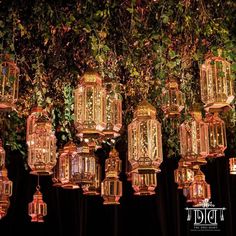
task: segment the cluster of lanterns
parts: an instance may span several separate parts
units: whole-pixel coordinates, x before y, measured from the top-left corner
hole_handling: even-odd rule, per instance
[[[34,107],[31,114],[27,120],[27,129],[28,163],[32,174],[37,176],[53,174],[53,185],[67,189],[82,189],[85,195],[102,195],[105,204],[119,204],[119,200],[122,195],[122,182],[118,179],[121,171],[121,162],[118,152],[113,148],[105,162],[105,179],[101,182],[101,166],[100,161],[95,154],[96,146],[104,140],[118,138],[122,125],[122,97],[116,89],[116,84],[112,82],[104,83],[101,76],[93,71],[88,71],[80,78],[80,82],[74,92],[74,124],[77,131],[77,135],[80,139],[80,144],[76,145],[71,139],[58,153],[58,159],[56,153],[56,139],[52,127],[52,123],[47,113],[40,107]],[[175,180],[179,187],[192,205],[198,205],[211,197],[210,186],[206,183],[204,174],[199,167],[207,163],[206,158],[215,158],[223,156],[226,148],[226,133],[224,121],[219,117],[219,112],[224,112],[228,110],[233,99],[233,82],[231,76],[230,63],[220,56],[208,56],[200,71],[201,97],[204,103],[207,114],[204,120],[198,106],[191,111],[191,118],[183,122],[180,126],[180,140],[181,158],[175,173]],[[160,172],[160,166],[163,160],[162,145],[161,123],[156,119],[156,109],[144,99],[136,108],[133,120],[128,126],[128,163],[127,179],[131,182],[135,195],[154,195],[157,184],[156,174]],[[174,78],[170,78],[167,82],[162,98],[162,108],[166,116],[170,118],[179,117],[184,107],[184,94],[179,90],[178,83]],[[15,77],[19,69],[13,71],[12,63],[8,63],[9,69],[4,69],[7,64],[2,64],[2,79],[0,98],[0,108],[4,109],[12,106],[16,98],[16,90],[18,81],[14,82],[12,89],[6,90],[6,84],[11,81],[9,77],[13,72]],[[47,213],[47,206],[43,201],[39,183],[32,201],[29,205],[29,214],[34,222],[43,222],[43,218]],[[0,217],[9,205],[7,202],[3,203],[11,195],[12,184],[7,178],[7,173],[1,158],[0,181]],[[230,170],[232,174],[236,174],[236,158],[230,158]]]

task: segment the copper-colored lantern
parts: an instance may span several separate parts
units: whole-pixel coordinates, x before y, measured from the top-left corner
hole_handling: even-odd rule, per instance
[[[122,96],[118,93],[116,88],[116,84],[112,83],[108,83],[106,84],[106,88],[107,94],[106,92],[105,112],[105,118],[106,126],[104,130],[103,131],[103,135],[104,133],[106,137],[115,137],[119,136],[119,132],[122,126]]]
[[[34,128],[34,133],[30,135],[29,134],[28,145],[28,165],[30,166],[31,170],[30,174],[43,175],[49,175],[53,173],[52,170],[56,163],[56,139],[53,131],[52,130],[52,125],[51,121],[48,117],[47,115],[42,113],[39,117],[35,123]]]
[[[1,55],[0,70],[0,109],[5,110],[10,110],[15,107],[14,106],[15,103],[18,98],[19,82],[19,69],[16,64],[10,57],[10,55]]]
[[[180,126],[180,150],[181,154],[185,161],[189,161],[194,165],[199,165],[206,164],[206,157],[209,153],[208,124],[207,124],[202,120],[202,116],[200,111],[195,111],[190,114],[193,116],[189,119],[183,122]]]
[[[10,197],[12,194],[12,181],[11,181],[8,179],[7,170],[4,166],[4,168],[0,170],[0,196],[3,195],[8,196],[6,197]]]
[[[236,157],[232,157],[234,158],[230,158],[229,160],[230,174],[235,175],[236,175]]]
[[[218,51],[218,56],[213,56],[211,55],[206,57],[205,63],[201,66],[200,73],[201,97],[202,100],[205,105],[205,109],[211,112],[215,109],[219,109],[223,110],[225,108],[229,107],[234,98],[233,83],[233,79],[231,69],[231,64],[221,56],[221,50]]]
[[[182,158],[179,162],[178,167],[174,172],[175,181],[178,185],[178,189],[183,189],[189,186],[189,185],[194,179],[194,171],[186,165],[184,160]]]
[[[72,180],[71,165],[72,160],[77,153],[77,146],[71,141],[69,141],[64,147],[59,157],[59,180],[61,184],[62,188],[69,189],[78,189],[79,187],[79,185],[74,183]]]
[[[96,158],[94,154],[94,150],[90,148],[86,142],[82,141],[79,145],[78,147],[77,154],[72,157],[71,164],[71,174],[72,180],[74,183],[81,184],[87,184],[92,183],[96,173]]]
[[[31,222],[44,222],[44,221],[43,217],[47,215],[47,204],[43,201],[43,197],[41,192],[39,191],[40,187],[38,185],[36,188],[36,191],[33,196],[33,200],[32,202],[28,204],[28,213],[30,217],[31,215]]]
[[[167,117],[174,118],[179,116],[184,107],[184,95],[179,89],[178,83],[177,82],[174,78],[171,78],[167,81],[165,89],[162,95],[162,109]]]
[[[205,176],[201,170],[199,168],[198,170],[194,177],[194,181],[190,184],[189,189],[189,197],[188,201],[193,203],[193,205],[201,205],[202,201],[206,199],[208,199],[208,201],[211,197],[210,185],[205,181]]]
[[[162,149],[162,141],[161,126],[160,122],[156,118],[156,110],[151,104],[146,101],[142,101],[137,107],[134,114],[134,118],[132,122],[128,126],[128,159],[131,165],[131,171],[134,172],[145,171],[149,171],[160,172],[159,167],[163,160]]]
[[[2,141],[0,138],[0,169],[2,169],[5,165],[5,154],[6,156],[5,151],[3,147]]]
[[[102,196],[104,200],[103,204],[105,205],[120,204],[119,200],[122,195],[122,183],[119,179],[119,176],[118,176],[121,171],[121,161],[119,158],[119,154],[114,148],[110,153],[108,158],[105,163],[105,178],[102,183],[101,186],[101,196]]]
[[[83,181],[81,185],[82,185],[83,193],[85,195],[100,195],[101,181],[101,166],[98,162],[97,158],[96,157],[95,171],[95,175],[93,177],[91,182],[85,182]]]
[[[98,73],[94,72],[86,72],[81,78],[78,86],[74,92],[74,104],[75,108],[74,115],[74,120],[75,126],[78,132],[78,135],[84,137],[88,135],[93,135],[101,133],[104,129],[106,125],[105,122],[104,105],[105,107],[105,90],[102,86],[102,77]]]
[[[4,195],[0,194],[0,220],[5,216],[7,215],[7,211],[8,211],[10,205],[10,201],[8,196],[6,195]]]
[[[134,195],[151,195],[155,194],[155,189],[157,186],[157,178],[156,173],[136,173],[134,172],[131,174],[132,178],[132,186],[135,192],[134,191]]]
[[[31,110],[31,114],[28,116],[27,121],[26,138],[27,145],[30,145],[29,139],[30,135],[32,135],[34,133],[35,125],[36,122],[38,118],[39,118],[43,111],[42,107],[38,106],[37,107],[33,107]]]
[[[216,113],[212,114],[208,113],[204,121],[208,124],[209,138],[209,152],[208,157],[220,157],[224,156],[224,152],[227,147],[226,134],[226,130],[224,121],[218,116],[218,113]]]

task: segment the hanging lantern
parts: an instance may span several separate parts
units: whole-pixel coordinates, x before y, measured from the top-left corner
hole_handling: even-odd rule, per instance
[[[108,158],[105,163],[105,178],[101,186],[101,196],[102,196],[104,200],[103,204],[105,205],[120,204],[119,200],[122,195],[122,183],[119,179],[119,175],[121,171],[121,161],[119,158],[119,154],[114,148],[110,153]]]
[[[2,141],[0,138],[0,169],[2,169],[5,165],[5,151],[3,147]]]
[[[44,201],[43,203],[43,197],[41,192],[39,191],[40,187],[38,186],[37,185],[35,194],[33,196],[33,200],[28,206],[28,213],[30,217],[31,215],[31,222],[44,222],[44,221],[43,217],[47,215],[47,205]]]
[[[201,97],[202,100],[205,105],[205,109],[211,112],[215,109],[219,110],[219,109],[223,110],[230,107],[230,103],[232,102],[234,98],[233,83],[233,79],[231,69],[231,64],[221,56],[221,50],[218,50],[218,57],[210,55],[206,58],[205,63],[201,66],[200,73]]]
[[[178,167],[174,172],[175,181],[178,185],[178,189],[183,189],[189,186],[189,185],[194,179],[194,171],[188,167],[185,163],[185,162],[181,157],[181,160],[179,162]]]
[[[0,170],[0,196],[3,195],[4,195],[8,197],[10,197],[12,194],[12,180],[11,182],[8,178],[7,170],[4,166],[4,168]]]
[[[209,153],[209,149],[208,128],[208,124],[205,123],[202,119],[202,117],[201,112],[195,111],[191,113],[192,117],[189,119],[183,122],[180,126],[180,150],[181,154],[185,161],[189,161],[194,165],[199,165],[206,164],[206,157]]]
[[[218,113],[216,113],[212,114],[208,113],[205,120],[204,121],[208,124],[209,138],[209,152],[208,157],[220,157],[224,156],[224,151],[227,147],[226,134],[226,130],[224,121],[218,116]]]
[[[81,184],[87,184],[92,183],[93,180],[95,175],[96,169],[96,157],[95,157],[93,149],[91,149],[85,141],[82,141],[79,145],[78,147],[77,154],[72,157],[71,164],[71,172],[72,180],[74,183]]]
[[[10,60],[10,55],[1,55],[0,66],[0,109],[5,110],[10,110],[14,108],[14,105],[18,98],[19,82],[19,69],[15,63],[11,58]]]
[[[91,182],[82,182],[82,187],[84,196],[85,195],[100,195],[101,181],[101,166],[98,162],[97,158],[96,157],[95,171],[95,175],[93,177]]]
[[[199,168],[193,180],[189,187],[189,197],[188,201],[193,203],[194,206],[198,206],[201,205],[202,201],[206,199],[208,199],[208,201],[211,197],[210,185],[205,181],[205,176],[201,170]]]
[[[230,174],[235,175],[236,175],[236,158],[234,157],[235,158],[230,158],[229,161],[230,170]]]
[[[166,116],[166,117],[173,118],[180,116],[180,114],[184,107],[184,95],[179,89],[178,83],[177,82],[174,78],[170,78],[170,79],[171,80],[167,81],[165,89],[162,95],[162,109],[164,112]]]
[[[134,172],[131,174],[132,178],[132,186],[135,192],[134,191],[134,195],[151,195],[155,194],[155,189],[157,186],[157,180],[156,173],[136,173]]]
[[[30,172],[31,174],[42,175],[49,175],[53,173],[52,170],[56,163],[56,139],[53,131],[52,130],[52,125],[50,120],[47,115],[42,113],[35,123],[34,128],[34,133],[28,136],[28,164],[30,167],[32,171]]]
[[[102,85],[102,78],[98,73],[94,72],[86,72],[82,77],[78,86],[74,92],[74,104],[75,108],[74,117],[75,126],[78,132],[78,136],[82,136],[85,137],[89,135],[93,135],[100,134],[104,129],[106,124],[105,123],[104,107],[105,105],[105,91]]]
[[[77,153],[77,148],[75,144],[71,141],[69,141],[64,147],[59,157],[59,180],[61,183],[62,188],[69,189],[78,189],[79,187],[77,184],[73,183],[72,178],[71,164],[72,160]]]
[[[10,205],[10,201],[8,196],[3,194],[0,194],[0,220],[5,216],[6,216]]]
[[[116,137],[120,135],[119,132],[122,126],[122,97],[117,91],[116,84],[112,83],[107,83],[106,88],[107,94],[106,92],[105,112],[105,118],[106,126],[104,130],[103,131],[103,135],[104,133],[106,137]]]
[[[156,119],[156,109],[150,104],[146,101],[142,101],[138,106],[135,111],[133,120],[128,126],[128,159],[131,164],[132,172],[145,171],[149,171],[160,172],[159,167],[163,160],[162,151],[162,144],[161,125]]]
[[[42,107],[38,106],[37,107],[33,107],[31,110],[31,114],[28,116],[27,121],[26,137],[26,141],[28,146],[30,145],[30,141],[29,138],[34,132],[35,127],[35,123],[36,123],[38,118],[42,115],[43,111]]]

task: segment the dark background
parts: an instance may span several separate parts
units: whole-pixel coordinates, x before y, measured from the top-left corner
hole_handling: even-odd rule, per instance
[[[212,161],[208,161],[207,165],[202,167],[203,172],[205,173],[207,182],[211,185],[212,201],[216,207],[226,207],[224,214],[225,218],[223,222],[218,219],[220,232],[191,232],[192,224],[187,222],[187,215],[185,198],[181,191],[177,190],[177,186],[174,181],[173,169],[177,168],[177,159],[165,158],[161,166],[162,172],[157,176],[158,184],[156,191],[156,195],[146,197],[134,196],[131,184],[127,181],[123,171],[121,178],[123,181],[123,196],[120,200],[121,204],[117,206],[105,206],[102,204],[103,200],[100,196],[83,196],[81,190],[65,190],[60,188],[52,187],[52,182],[50,176],[40,177],[41,189],[46,203],[48,207],[48,214],[45,218],[45,223],[31,223],[27,211],[28,203],[32,201],[32,197],[35,191],[35,187],[37,183],[37,177],[30,175],[29,171],[25,170],[24,163],[22,158],[13,153],[8,159],[9,178],[13,181],[13,195],[11,198],[11,204],[7,216],[0,221],[0,235],[6,234],[9,235],[53,235],[64,236],[68,235],[89,236],[97,235],[112,236],[133,236],[152,235],[169,236],[174,235],[178,236],[197,235],[219,235],[232,236],[236,235],[236,228],[235,224],[236,212],[236,191],[235,187],[236,181],[236,176],[229,175],[228,157],[219,158]],[[126,152],[121,149],[120,157],[125,165]]]

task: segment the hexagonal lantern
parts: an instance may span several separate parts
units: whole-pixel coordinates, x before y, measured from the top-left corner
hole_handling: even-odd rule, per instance
[[[184,121],[180,126],[180,148],[181,156],[185,159],[183,160],[188,161],[192,163],[192,165],[199,165],[206,164],[206,157],[209,153],[209,147],[208,124],[207,124],[202,120],[202,116],[200,111],[195,111],[191,113],[191,118]]]
[[[104,130],[103,131],[104,136],[110,138],[116,137],[120,135],[119,132],[122,126],[122,98],[121,94],[117,91],[117,86],[116,84],[111,82],[112,83],[106,83],[106,92],[105,113],[105,120],[106,126]]]
[[[128,126],[128,159],[131,165],[131,172],[147,171],[160,172],[159,167],[163,160],[162,151],[162,143],[161,124],[157,121],[156,116],[156,110],[151,104],[146,101],[142,101],[137,107],[134,114],[134,118],[132,122]]]
[[[0,58],[0,110],[9,110],[13,109],[18,98],[19,82],[19,69],[16,64],[10,57],[11,56],[7,54],[5,55],[1,55]]]
[[[177,81],[172,77],[167,81],[165,89],[161,96],[162,100],[162,109],[167,117],[174,118],[180,116],[180,114],[184,107],[184,95],[179,89],[179,87]]]
[[[113,148],[109,155],[109,157],[105,162],[105,178],[101,184],[101,196],[102,196],[104,200],[103,204],[105,205],[120,204],[119,200],[122,195],[122,183],[119,179],[119,176],[118,176],[121,171],[121,161],[119,158],[119,153],[114,149]]]
[[[53,173],[52,170],[53,168],[56,164],[56,138],[53,131],[52,130],[52,125],[51,121],[46,114],[42,113],[37,120],[34,125],[34,131],[28,138],[28,164],[31,169],[31,174],[40,175],[49,175]]]
[[[206,57],[205,63],[201,65],[200,72],[201,98],[205,105],[205,109],[211,112],[215,109],[219,110],[219,109],[223,110],[230,107],[230,103],[232,102],[234,98],[233,83],[233,79],[231,69],[231,64],[225,59],[221,56],[221,50],[218,50],[218,56],[213,56],[212,54],[208,54]]]
[[[194,181],[190,184],[189,189],[189,197],[188,201],[193,203],[194,206],[199,206],[204,201],[202,200],[208,199],[208,201],[211,197],[210,185],[205,181],[205,176],[201,170],[199,168],[195,176],[194,177]]]
[[[86,72],[81,78],[80,83],[74,91],[74,104],[75,108],[74,115],[74,121],[78,136],[84,137],[89,135],[93,135],[100,134],[104,130],[106,125],[105,122],[105,116],[104,112],[105,102],[105,94],[106,96],[105,90],[102,86],[102,78],[98,73],[93,71]]]
[[[208,124],[209,138],[209,152],[208,157],[213,158],[219,157],[223,157],[225,155],[224,152],[227,147],[226,133],[226,129],[224,121],[219,117],[218,113],[214,112],[216,113],[212,114],[208,113],[204,121]]]
[[[31,222],[44,222],[44,221],[43,217],[47,215],[47,204],[43,201],[43,197],[41,192],[38,190],[40,189],[38,185],[36,188],[36,191],[33,196],[33,200],[32,202],[28,204],[28,213],[30,217],[31,215]]]

